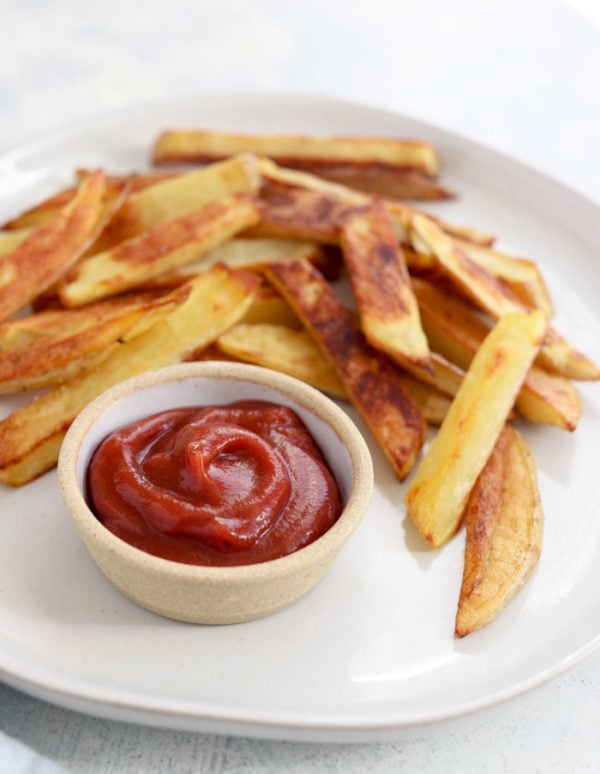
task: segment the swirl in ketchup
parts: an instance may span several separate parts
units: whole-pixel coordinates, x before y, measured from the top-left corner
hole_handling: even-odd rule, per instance
[[[92,510],[106,527],[123,540],[151,554],[184,563],[206,565],[236,565],[257,563],[287,555],[315,540],[330,528],[342,512],[341,494],[319,448],[298,415],[287,407],[262,401],[241,401],[227,405],[167,410],[135,422],[111,434],[97,447],[88,469],[88,496]]]

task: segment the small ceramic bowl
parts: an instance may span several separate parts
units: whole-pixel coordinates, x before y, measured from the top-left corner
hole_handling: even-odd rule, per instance
[[[144,373],[120,383],[95,399],[78,417],[69,429],[60,453],[58,472],[63,499],[86,546],[98,566],[113,585],[134,602],[151,611],[177,620],[207,624],[223,624],[252,620],[281,610],[304,595],[318,582],[359,523],[369,504],[373,482],[372,461],[365,441],[353,422],[336,404],[316,390],[295,379],[260,367],[228,362],[199,362],[182,364]],[[344,505],[343,513],[332,527],[313,543],[285,557],[257,564],[231,567],[210,567],[185,564],[151,555],[122,541],[100,523],[88,506],[85,493],[86,471],[95,448],[107,434],[128,423],[168,408],[222,404],[245,399],[255,399],[275,402],[291,407],[302,419],[320,447],[337,481]]]

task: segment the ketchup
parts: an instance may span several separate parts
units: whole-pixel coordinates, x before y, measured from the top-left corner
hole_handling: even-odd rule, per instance
[[[317,444],[297,414],[287,407],[262,401],[240,401],[229,405],[172,409],[149,416],[120,429],[105,438],[94,453],[88,469],[87,486],[89,502],[98,519],[118,537],[148,553],[184,563],[206,565],[236,565],[257,563],[287,555],[317,539],[332,526],[343,510],[339,490]]]

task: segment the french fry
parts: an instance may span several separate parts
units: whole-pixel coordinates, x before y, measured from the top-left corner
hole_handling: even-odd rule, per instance
[[[460,249],[472,260],[477,263],[496,279],[504,283],[521,302],[529,308],[539,308],[549,320],[553,312],[552,302],[540,271],[535,262],[501,253],[494,249],[473,244],[457,238],[456,242]],[[442,285],[444,276],[434,255],[430,253],[419,252],[405,245],[403,249],[409,271],[413,275],[419,276]]]
[[[238,359],[288,374],[336,397],[347,398],[347,392],[334,369],[325,358],[319,348],[304,330],[297,330],[284,326],[267,323],[257,324],[248,324],[240,323],[222,334],[215,342],[219,350]]]
[[[219,263],[224,263],[233,268],[241,268],[254,271],[263,271],[270,263],[304,258],[324,269],[328,262],[318,244],[312,242],[304,241],[277,239],[254,239],[238,237],[227,242],[209,252],[202,260],[202,266],[206,263],[207,267]]]
[[[511,427],[505,426],[470,495],[465,512],[466,540],[463,576],[455,624],[455,635],[463,637],[489,624],[525,584],[537,563],[541,552],[544,521],[534,459],[522,437]]]
[[[454,397],[458,391],[462,383],[464,376],[464,370],[448,360],[442,355],[436,352],[431,351],[429,359],[429,367],[425,367],[419,364],[406,361],[402,367],[416,379],[425,383],[447,396]]]
[[[405,203],[392,200],[386,200],[386,207],[394,220],[401,241],[409,244],[407,236],[407,230],[414,215],[418,215],[426,218],[439,227],[443,232],[456,239],[479,246],[491,248],[497,238],[492,234],[473,227],[453,223],[429,213],[410,207]]]
[[[185,360],[196,361],[212,361],[241,362],[236,358],[229,355],[219,349],[215,343],[214,343],[204,347],[200,347],[188,358]]]
[[[266,276],[290,304],[322,351],[337,372],[347,391],[351,401],[363,417],[400,480],[404,479],[413,467],[425,436],[426,424],[421,414],[404,389],[393,364],[373,350],[355,324],[353,317],[338,300],[330,286],[319,272],[305,260],[273,264],[266,270]]]
[[[367,208],[349,215],[341,223],[341,245],[359,311],[362,330],[371,345],[387,354],[402,365],[408,362],[426,370],[430,368],[428,344],[420,322],[418,306],[413,293],[404,257],[397,241],[390,216],[381,202],[375,202]]]
[[[417,250],[422,246],[435,257],[436,261],[445,274],[455,282],[459,290],[476,305],[494,317],[499,318],[507,314],[528,311],[523,303],[499,280],[494,277],[478,264],[471,260],[467,254],[457,246],[456,240],[446,234],[432,221],[419,215],[411,217],[409,239]]]
[[[27,237],[31,235],[33,228],[25,228],[27,227],[18,230],[4,231],[0,231],[0,258],[5,255],[14,251]]]
[[[97,170],[82,182],[75,198],[55,215],[49,222],[38,227],[12,251],[0,257],[0,321],[4,320],[30,302],[36,295],[50,287],[78,258],[95,237],[102,210],[105,185],[103,172]]]
[[[77,192],[78,184],[94,170],[80,169],[76,171],[77,185],[68,187],[48,197],[4,224],[2,228],[8,231],[23,230],[41,225],[49,220],[58,210],[66,205],[73,199]],[[136,173],[125,175],[105,175],[107,204],[117,200],[124,191],[134,193],[156,183],[172,177],[177,173],[160,171],[162,172]]]
[[[158,276],[150,283],[150,287],[170,286],[178,284],[218,263],[250,271],[261,272],[273,261],[293,260],[304,257],[316,265],[325,273],[335,275],[337,270],[330,256],[327,256],[318,244],[312,242],[271,238],[253,238],[235,237],[212,249],[193,262],[182,265],[173,271]]]
[[[432,199],[447,198],[450,194],[433,179],[439,172],[439,160],[433,147],[425,142],[380,138],[348,137],[311,137],[295,135],[258,135],[186,129],[164,131],[156,140],[152,152],[152,161],[156,164],[209,163],[238,153],[247,152],[268,157],[285,166],[314,173],[325,179],[336,180],[359,189],[398,198],[417,198]]]
[[[259,158],[260,171],[266,184],[286,188],[296,188],[320,194],[327,200],[331,199],[340,200],[348,205],[363,206],[369,203],[373,197],[344,185],[326,180],[316,175],[280,166],[270,159]],[[471,243],[491,247],[495,240],[494,236],[469,226],[453,224],[398,201],[384,198],[386,208],[393,218],[400,242],[407,242],[406,236],[412,215],[418,214],[431,220],[447,233]]]
[[[456,241],[443,232],[434,222],[420,216],[413,216],[412,221],[414,247],[419,251],[423,246],[434,255],[445,274],[455,282],[458,289],[477,306],[495,319],[499,319],[505,315],[516,313],[526,314],[531,309],[515,295],[504,282],[491,275],[484,267],[475,262],[457,245]],[[576,380],[600,380],[600,369],[582,353],[574,348],[552,328],[548,327],[545,338],[538,357],[538,364],[557,375]]]
[[[537,362],[540,367],[554,374],[570,379],[582,381],[596,381],[600,379],[600,369],[583,353],[577,350],[553,328],[549,326]]]
[[[537,310],[528,314],[516,314],[503,317],[486,337],[472,363],[440,429],[423,459],[406,493],[405,502],[410,516],[422,535],[435,547],[441,546],[455,533],[460,523],[469,494],[488,458],[507,419],[526,374],[538,351],[545,333],[546,322],[542,313]]]
[[[245,152],[268,157],[285,166],[289,160],[316,162],[333,162],[374,163],[396,168],[407,168],[418,169],[430,175],[436,175],[439,170],[439,160],[433,147],[425,142],[382,138],[316,136],[249,134],[191,129],[165,130],[155,141],[152,151],[152,161],[157,164],[170,163],[204,163]]]
[[[553,425],[568,431],[574,431],[578,424],[582,410],[580,397],[574,386],[565,378],[551,374],[533,364],[529,370],[516,400],[516,407],[520,415],[525,419],[531,422]]]
[[[260,185],[261,177],[257,160],[250,155],[241,155],[188,173],[168,176],[149,185],[141,185],[129,195],[123,205],[107,225],[94,247],[94,252],[104,251],[123,241],[137,236],[160,223],[182,216],[203,206],[231,195],[243,193],[256,194]]]
[[[260,285],[253,298],[252,303],[241,320],[241,322],[249,324],[269,323],[275,325],[280,325],[295,329],[302,329],[302,323],[290,306],[276,290],[266,282]]]
[[[17,231],[28,230],[47,222],[52,217],[62,208],[71,202],[77,192],[78,185],[75,185],[54,194],[39,202],[3,224],[1,228],[7,231]]]
[[[108,225],[119,210],[129,194],[129,189],[126,184],[113,195],[106,196],[106,185],[101,209],[97,224],[89,239],[86,247],[74,262],[74,265],[85,259],[88,254],[94,252],[100,238]],[[51,284],[48,288],[44,288],[31,299],[31,307],[36,310],[58,305],[57,282]],[[58,282],[69,272],[73,265],[72,263],[59,277]],[[85,180],[85,176],[80,179]],[[70,204],[65,207],[73,206]]]
[[[328,180],[371,194],[404,200],[425,201],[433,201],[453,198],[454,194],[435,179],[417,169],[393,169],[373,164],[335,163],[321,163],[317,164],[305,163],[300,164],[295,162],[287,165],[315,173]]]
[[[436,426],[441,424],[445,417],[451,404],[451,399],[433,386],[418,379],[414,378],[409,374],[398,371],[397,375],[402,388],[418,409],[425,421],[429,424]]]
[[[339,226],[344,217],[364,205],[308,189],[293,187],[282,184],[269,182],[261,188],[261,201],[264,205],[260,224],[248,232],[255,236],[277,237],[287,239],[304,240],[335,245],[339,244]]]
[[[55,465],[62,438],[76,415],[93,399],[104,390],[122,380],[143,371],[183,360],[195,349],[209,344],[243,315],[260,280],[256,275],[221,267],[215,267],[173,292],[174,309],[143,332],[114,344],[102,363],[102,368],[86,370],[64,384],[45,393],[11,414],[0,423],[0,481],[13,486],[25,484]]]
[[[61,302],[66,306],[78,306],[128,290],[179,266],[191,262],[226,241],[233,235],[257,222],[260,217],[260,210],[254,201],[245,194],[235,194],[168,221],[164,221],[149,229],[140,236],[127,240],[111,249],[94,255],[81,262],[68,274],[60,285],[58,291]]]
[[[428,252],[420,252],[408,245],[404,244],[402,246],[410,276],[425,276],[425,278],[432,276],[440,276],[439,266],[434,256]]]
[[[23,390],[31,390],[64,383],[85,368],[89,369],[97,367],[107,355],[112,344],[121,339],[144,317],[161,306],[159,301],[155,300],[122,307],[120,311],[106,316],[92,324],[92,317],[86,326],[74,331],[63,332],[38,338],[18,347],[0,352],[0,395]]]
[[[61,307],[49,308],[8,320],[0,325],[0,351],[12,350],[43,338],[61,336],[66,337],[103,323],[107,320],[142,305],[146,305],[161,297],[162,291],[144,291],[123,295],[76,309],[68,309]]]
[[[470,307],[458,298],[444,293],[430,283],[414,278],[413,287],[419,303],[422,323],[432,348],[462,368],[467,369],[482,342],[489,331],[489,325]],[[528,371],[516,401],[516,406],[521,415],[529,421],[554,425],[571,431],[576,428],[581,412],[581,403],[578,393],[571,383],[562,377],[551,374],[534,365]]]
[[[458,247],[464,251],[471,260],[478,264],[495,277],[503,281],[516,296],[528,307],[540,309],[549,320],[552,316],[553,310],[551,298],[540,271],[535,262],[527,259],[512,256],[491,248],[471,244],[462,240],[457,240]]]

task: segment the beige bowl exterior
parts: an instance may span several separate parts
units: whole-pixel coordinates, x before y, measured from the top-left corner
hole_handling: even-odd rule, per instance
[[[267,369],[237,363],[199,362],[176,365],[138,375],[108,390],[91,403],[77,418],[66,435],[59,458],[58,473],[63,498],[88,551],[109,581],[127,597],[148,610],[177,620],[206,624],[227,624],[252,620],[279,611],[304,595],[319,581],[359,523],[368,507],[373,487],[372,461],[364,439],[350,418],[332,401],[314,389],[297,380]],[[315,542],[286,557],[258,564],[233,567],[208,567],[183,564],[153,556],[131,546],[115,536],[98,521],[88,506],[85,497],[85,475],[92,453],[102,438],[119,427],[160,410],[187,405],[207,405],[249,398],[279,402],[297,411],[321,447],[339,485],[345,506],[343,513],[333,527]]]

